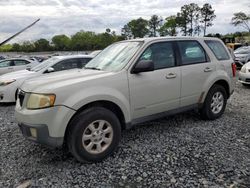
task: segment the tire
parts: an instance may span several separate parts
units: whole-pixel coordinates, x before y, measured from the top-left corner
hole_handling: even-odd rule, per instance
[[[209,120],[213,120],[219,118],[224,112],[226,107],[227,101],[227,95],[226,91],[224,87],[220,85],[215,85],[211,87],[207,95],[202,108],[200,111],[202,119]]]
[[[69,126],[70,126],[67,135],[67,143],[69,150],[76,159],[80,162],[100,162],[114,152],[118,147],[121,136],[121,127],[120,122],[116,115],[108,109],[101,107],[92,107],[80,113],[74,117]]]

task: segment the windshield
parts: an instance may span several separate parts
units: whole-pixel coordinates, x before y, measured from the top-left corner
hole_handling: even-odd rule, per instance
[[[32,68],[31,71],[37,72],[43,69],[48,68],[54,64],[55,62],[59,60],[57,57],[53,57],[51,58],[47,60],[46,60],[40,64]]]
[[[92,69],[108,71],[118,71],[122,69],[129,61],[139,48],[142,44],[144,42],[120,42],[122,43],[117,43],[110,46],[105,49],[93,59],[85,66],[85,69]]]
[[[238,54],[250,54],[250,48],[237,48],[239,49],[235,50],[235,53]]]

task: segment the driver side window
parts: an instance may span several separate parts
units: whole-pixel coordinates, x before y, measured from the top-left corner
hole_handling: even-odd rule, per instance
[[[144,51],[139,60],[139,61],[144,60],[152,60],[154,64],[155,70],[160,69],[172,67],[176,66],[175,65],[175,57],[172,42],[158,42],[160,43],[155,43],[151,45]]]

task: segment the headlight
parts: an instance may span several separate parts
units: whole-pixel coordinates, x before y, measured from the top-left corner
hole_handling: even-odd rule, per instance
[[[243,65],[241,69],[242,74],[243,73],[246,73],[246,65]]]
[[[53,94],[37,94],[31,93],[29,97],[27,103],[27,109],[38,109],[52,107],[54,105],[56,96]]]
[[[0,86],[5,86],[10,84],[16,81],[15,79],[11,79],[13,80],[8,80],[0,81]]]

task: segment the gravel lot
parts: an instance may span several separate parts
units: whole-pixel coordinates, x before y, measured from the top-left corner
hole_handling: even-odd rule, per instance
[[[112,156],[101,163],[93,164],[80,164],[69,154],[65,151],[61,149],[49,149],[25,140],[21,134],[14,119],[14,105],[0,106],[0,187],[15,187],[21,185],[24,187],[28,185],[42,187],[231,187],[250,187],[250,89],[237,84],[235,92],[229,101],[226,111],[222,118],[214,121],[202,121],[195,112],[190,112],[174,116],[164,118],[157,121],[145,123],[130,130],[124,131],[121,143],[118,151]]]

